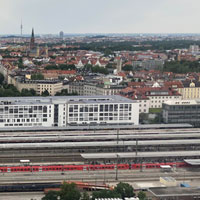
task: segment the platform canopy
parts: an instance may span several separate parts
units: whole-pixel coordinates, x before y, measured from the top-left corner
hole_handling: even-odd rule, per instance
[[[184,161],[188,164],[195,166],[200,166],[200,159],[185,159]]]

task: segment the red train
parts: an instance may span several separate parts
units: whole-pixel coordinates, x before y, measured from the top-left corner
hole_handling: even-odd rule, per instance
[[[186,163],[184,162],[171,162],[167,163],[153,163],[133,164],[117,164],[119,165],[113,164],[109,164],[85,165],[46,165],[40,166],[36,165],[26,166],[8,166],[0,167],[0,171],[1,173],[14,172],[34,172],[53,171],[75,171],[80,170],[78,171],[97,170],[111,170],[116,169],[116,165],[117,166],[119,170],[137,169],[144,168],[149,169],[156,168],[160,168],[161,165],[167,165],[179,167],[186,167],[190,166]]]

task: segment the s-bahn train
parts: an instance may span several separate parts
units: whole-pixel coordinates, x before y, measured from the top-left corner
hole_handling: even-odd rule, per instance
[[[60,172],[69,171],[80,171],[99,170],[113,170],[117,168],[120,170],[126,170],[130,169],[131,170],[144,168],[149,169],[155,168],[159,168],[163,165],[168,165],[172,167],[186,167],[190,166],[186,163],[184,162],[168,162],[166,163],[156,163],[128,164],[101,164],[75,165],[45,165],[39,166],[41,165],[17,166],[0,166],[0,172],[2,173],[21,172],[34,172],[53,171],[62,171]]]

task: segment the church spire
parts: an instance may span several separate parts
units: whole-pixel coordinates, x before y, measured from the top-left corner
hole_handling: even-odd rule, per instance
[[[32,28],[32,31],[30,43],[30,49],[34,49],[35,47],[35,41],[34,32],[34,28]]]

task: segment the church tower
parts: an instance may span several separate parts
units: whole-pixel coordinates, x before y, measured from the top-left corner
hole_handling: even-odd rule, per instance
[[[49,46],[45,45],[45,55],[46,59],[48,56],[48,47]]]
[[[30,50],[33,50],[35,47],[35,40],[34,33],[34,29],[32,27],[32,33],[30,43]]]

